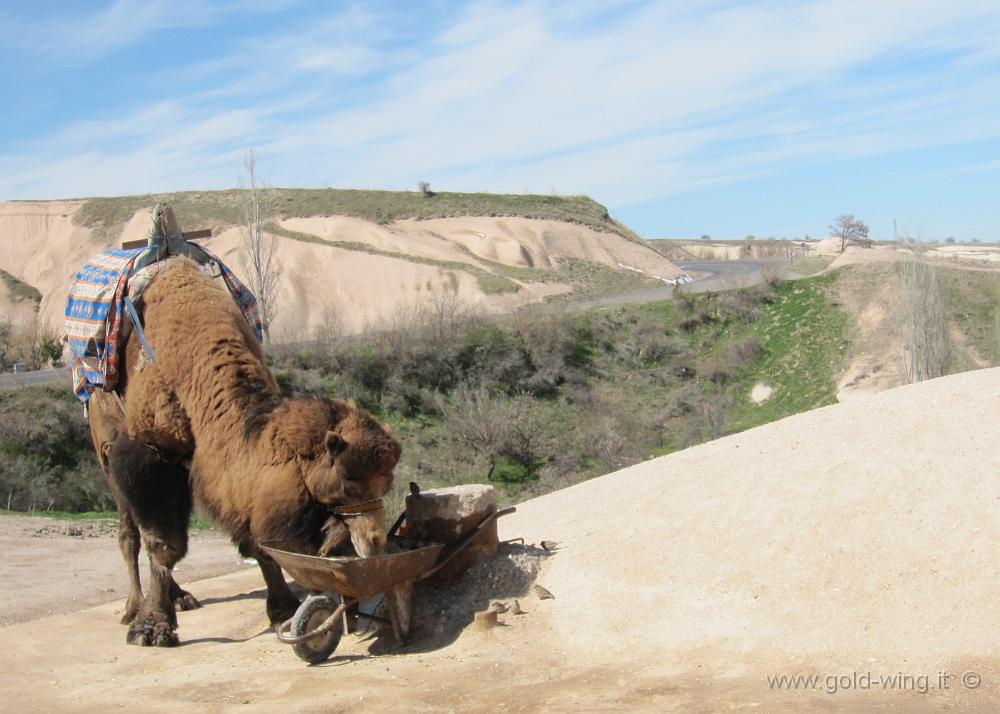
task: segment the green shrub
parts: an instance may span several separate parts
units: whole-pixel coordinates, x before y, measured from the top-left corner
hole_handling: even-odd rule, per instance
[[[67,389],[37,387],[0,395],[0,506],[14,510],[103,511],[114,507],[114,501],[97,461],[90,438],[89,429],[80,404]]]

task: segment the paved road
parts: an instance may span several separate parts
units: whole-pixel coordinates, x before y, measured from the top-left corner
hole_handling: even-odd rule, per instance
[[[684,263],[677,263],[678,267],[693,276],[700,274],[692,283],[682,286],[683,290],[689,292],[700,292],[744,287],[762,282],[764,278],[764,268],[771,262],[766,260],[736,260],[732,261],[704,261]],[[663,286],[576,302],[571,305],[578,309],[606,306],[652,302],[669,299],[673,296],[674,286]]]
[[[0,374],[0,392],[9,391],[25,387],[49,384],[55,384],[70,387],[69,371],[65,368],[16,373]]]
[[[776,265],[782,270],[786,262],[780,260],[745,260],[723,261],[703,261],[678,264],[682,269],[689,273],[708,273],[708,275],[697,280],[686,288],[691,292],[701,292],[709,290],[730,289],[749,286],[763,282],[765,278],[765,269],[771,265]]]

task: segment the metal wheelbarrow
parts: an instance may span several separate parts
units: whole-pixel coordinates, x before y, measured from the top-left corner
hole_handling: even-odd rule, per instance
[[[277,543],[260,546],[297,582],[314,593],[303,601],[292,618],[279,625],[275,632],[278,641],[291,645],[298,656],[311,664],[325,661],[338,645],[345,628],[346,612],[349,607],[382,593],[386,594],[390,622],[397,642],[404,645],[410,633],[413,585],[437,573],[474,540],[483,529],[500,517],[515,512],[515,506],[493,512],[454,544],[428,543],[397,537],[395,533],[402,519],[398,520],[389,533],[389,542],[403,551],[369,558],[349,557],[322,557],[282,550]],[[382,619],[364,613],[365,618]]]

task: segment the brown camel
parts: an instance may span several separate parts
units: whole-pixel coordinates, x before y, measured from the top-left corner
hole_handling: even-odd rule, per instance
[[[170,571],[187,551],[187,524],[195,500],[231,535],[243,555],[256,558],[267,585],[267,613],[273,625],[290,617],[298,605],[278,566],[257,544],[278,541],[299,552],[334,553],[348,538],[360,556],[377,555],[385,544],[385,520],[380,500],[389,489],[401,447],[387,430],[352,403],[328,399],[284,399],[265,365],[263,353],[241,312],[226,291],[184,258],[159,273],[144,291],[140,308],[147,338],[156,356],[150,362],[133,331],[127,343],[118,390],[124,394],[124,410],[116,405],[114,395],[96,394],[92,406],[92,436],[121,509],[119,541],[132,586],[123,621],[129,622],[128,643],[164,646],[177,644],[175,608],[197,606],[196,600],[176,585]],[[145,598],[139,587],[137,529],[150,557],[150,586]]]

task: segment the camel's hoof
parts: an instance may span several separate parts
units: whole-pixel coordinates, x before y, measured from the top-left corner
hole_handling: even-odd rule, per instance
[[[186,591],[181,591],[181,594],[174,597],[174,604],[176,609],[182,611],[187,611],[201,608],[202,606],[200,602],[190,593]]]
[[[127,635],[127,643],[140,646],[172,647],[178,644],[178,637],[169,623],[157,621],[146,618],[140,622],[136,622],[131,626]]]

